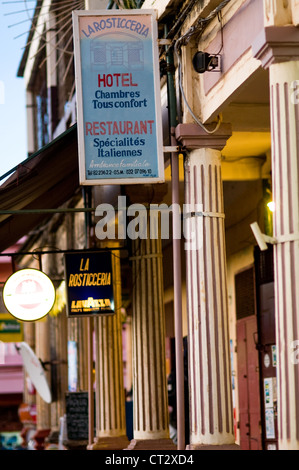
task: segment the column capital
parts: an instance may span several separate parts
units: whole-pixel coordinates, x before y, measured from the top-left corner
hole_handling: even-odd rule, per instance
[[[221,124],[219,128],[216,132],[211,134],[205,131],[202,127],[197,124],[193,123],[185,124],[179,124],[176,128],[175,133],[177,141],[181,144],[186,148],[192,150],[202,148],[209,148],[218,150],[222,150],[225,146],[228,139],[231,137],[232,133],[231,125],[225,123]],[[212,130],[215,126],[215,124],[206,124],[205,127]]]
[[[273,26],[265,27],[261,33],[257,37],[252,45],[252,49],[254,57],[261,60],[263,68],[267,68],[273,64],[295,60],[299,60],[299,29],[292,25],[288,25],[284,26]]]

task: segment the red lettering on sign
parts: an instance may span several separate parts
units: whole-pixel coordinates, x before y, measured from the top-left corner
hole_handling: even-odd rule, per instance
[[[122,86],[123,87],[138,86],[138,84],[133,82],[133,80],[132,73],[115,73],[113,74],[98,74],[98,86],[99,88],[104,87],[110,87],[114,86],[118,87]]]

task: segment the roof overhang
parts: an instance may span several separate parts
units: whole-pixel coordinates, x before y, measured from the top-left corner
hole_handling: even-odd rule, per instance
[[[49,214],[42,212],[43,209],[56,209],[69,200],[80,186],[79,181],[77,136],[77,125],[75,124],[57,138],[17,166],[12,174],[0,187],[0,253],[8,248],[39,225],[47,218],[49,218]],[[24,209],[24,213],[12,213]],[[34,214],[25,211],[34,210]],[[13,211],[4,214],[3,211]]]

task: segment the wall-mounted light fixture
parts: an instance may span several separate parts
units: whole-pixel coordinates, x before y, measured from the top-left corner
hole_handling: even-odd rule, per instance
[[[273,201],[271,201],[267,203],[267,206],[269,210],[273,213],[275,210],[275,202]]]
[[[262,233],[259,226],[257,222],[255,222],[250,225],[254,236],[258,244],[261,251],[264,251],[268,249],[267,243],[275,244],[277,243],[277,239],[273,237],[268,236]]]
[[[220,71],[220,55],[211,55],[208,53],[200,51],[199,51],[197,52],[196,52],[192,60],[193,66],[196,72],[199,73],[203,73],[207,71]]]

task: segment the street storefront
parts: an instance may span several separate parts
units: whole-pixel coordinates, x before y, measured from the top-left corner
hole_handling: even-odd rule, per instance
[[[40,107],[29,107],[28,128],[30,155],[0,187],[2,207],[0,214],[0,250],[7,250],[15,272],[28,268],[45,272],[55,287],[55,303],[42,320],[22,323],[23,342],[30,346],[44,366],[45,379],[52,394],[48,403],[37,393],[33,401],[28,383],[24,391],[24,404],[36,404],[35,447],[60,446],[67,449],[160,449],[167,450],[230,449],[253,450],[299,449],[298,296],[298,64],[298,4],[294,1],[229,0],[200,2],[144,1],[132,8],[115,8],[114,2],[91,0],[75,11],[72,5],[63,6],[64,15],[75,27],[60,26],[54,2],[48,0],[40,4],[18,72],[26,81],[28,106],[47,96],[48,128],[42,146],[37,142]],[[9,252],[9,248],[26,234],[26,238],[18,252]],[[3,317],[2,336],[13,327],[12,321]]]

